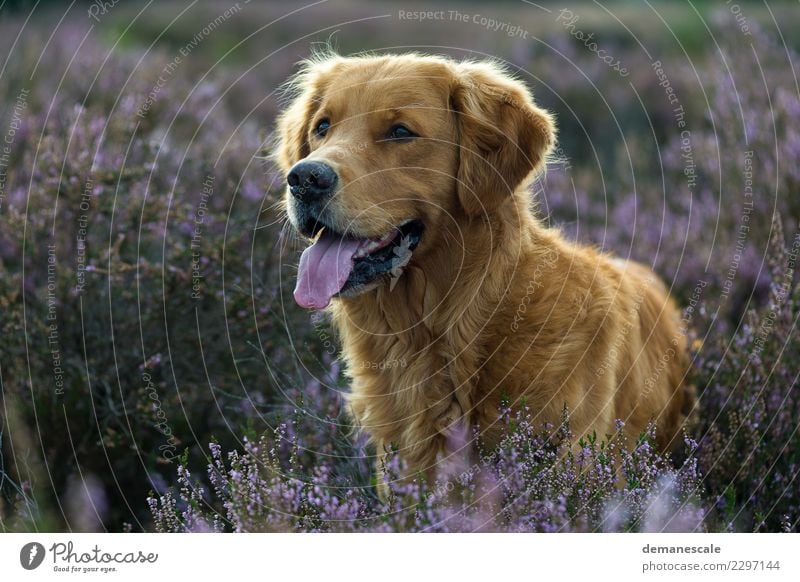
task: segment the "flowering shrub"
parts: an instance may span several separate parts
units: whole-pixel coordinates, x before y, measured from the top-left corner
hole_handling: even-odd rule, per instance
[[[0,530],[469,531],[798,531],[800,451],[796,419],[800,416],[797,264],[800,214],[800,97],[792,68],[796,57],[771,27],[760,31],[753,18],[746,43],[726,8],[709,14],[714,40],[673,27],[678,37],[648,34],[647,51],[610,29],[596,38],[629,74],[623,78],[558,23],[509,9],[507,21],[545,30],[535,40],[452,23],[402,23],[386,17],[363,22],[365,7],[344,1],[315,7],[318,22],[355,22],[340,39],[342,52],[418,43],[455,56],[502,55],[559,121],[559,158],[536,185],[535,202],[542,218],[576,239],[652,265],[668,284],[693,332],[693,380],[700,396],[700,422],[672,458],[655,454],[652,431],[634,443],[589,441],[567,448],[569,428],[531,426],[525,408],[497,411],[507,429],[499,447],[472,452],[472,435],[455,435],[434,484],[398,481],[400,457],[389,456],[386,500],[376,496],[371,449],[354,433],[342,408],[346,380],[336,361],[336,340],[325,318],[299,311],[290,298],[298,255],[275,209],[281,181],[263,161],[280,101],[278,88],[313,43],[329,41],[330,29],[306,38],[308,15],[296,14],[260,34],[259,25],[284,15],[282,4],[248,5],[222,21],[185,56],[188,41],[227,7],[199,5],[165,28],[162,15],[137,18],[121,2],[99,20],[69,16],[53,30],[47,18],[34,16],[16,41],[25,14],[0,19],[0,45],[10,57],[0,73],[0,141],[0,197]],[[793,23],[798,15],[776,9],[780,22]],[[594,23],[586,17],[575,28],[587,33]]]
[[[399,455],[392,455],[383,472],[388,490],[385,501],[377,500],[368,488],[341,476],[336,457],[320,456],[309,473],[298,462],[300,444],[297,437],[288,438],[289,426],[282,423],[269,438],[263,435],[257,442],[246,441],[242,452],[223,453],[218,443],[209,444],[211,461],[206,469],[218,508],[208,507],[205,489],[194,481],[184,464],[178,468],[179,492],[149,498],[156,529],[163,532],[206,531],[403,531],[421,532],[501,531],[532,532],[641,530],[646,531],[687,531],[703,529],[704,510],[697,506],[701,485],[694,454],[698,445],[687,436],[687,458],[678,470],[653,450],[654,432],[645,433],[637,443],[581,441],[577,451],[568,445],[571,437],[566,419],[560,427],[533,428],[527,411],[504,410],[505,438],[490,454],[484,451],[471,462],[467,435],[452,439],[450,453],[440,460],[437,481],[429,486],[423,478],[405,482],[398,479],[402,467]],[[363,467],[362,482],[368,478],[369,468]]]
[[[793,283],[800,241],[800,232],[794,238],[787,253],[780,224],[776,219],[769,257],[770,280],[768,301],[765,307],[748,310],[732,340],[715,337],[706,342],[696,355],[697,379],[705,384],[702,402],[705,425],[698,457],[714,515],[726,529],[737,531],[790,529],[797,530],[800,501],[796,493],[800,469],[800,452],[797,421],[800,405],[797,396],[800,365],[800,345],[796,330],[800,308],[800,285]]]

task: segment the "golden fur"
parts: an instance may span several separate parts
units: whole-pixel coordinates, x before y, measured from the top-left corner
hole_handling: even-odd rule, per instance
[[[394,442],[412,472],[431,472],[449,431],[459,420],[479,428],[489,445],[499,437],[498,410],[503,396],[514,406],[524,401],[537,421],[559,425],[566,405],[574,435],[614,436],[614,419],[623,419],[628,436],[637,436],[654,420],[661,446],[668,449],[695,403],[692,389],[683,382],[688,367],[685,340],[677,310],[664,287],[646,266],[617,260],[590,247],[574,244],[540,222],[531,210],[530,182],[542,170],[556,138],[553,117],[535,105],[527,89],[494,64],[415,55],[327,57],[308,62],[295,80],[296,95],[279,119],[275,157],[284,172],[302,158],[325,161],[337,170],[341,184],[331,204],[332,221],[362,237],[375,237],[409,217],[422,220],[426,227],[422,242],[392,289],[387,281],[358,296],[335,299],[330,308],[352,384],[349,400],[355,420],[371,437],[380,453]],[[422,137],[405,144],[381,142],[386,127],[400,119]],[[311,131],[321,117],[330,117],[332,130],[322,140]]]

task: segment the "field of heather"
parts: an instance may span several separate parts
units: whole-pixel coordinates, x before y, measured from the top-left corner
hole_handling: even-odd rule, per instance
[[[794,2],[504,2],[448,1],[439,3],[335,0],[306,5],[288,2],[202,1],[194,3],[164,2],[0,2],[0,531],[649,531],[800,532],[800,333],[800,162],[800,12]],[[512,403],[497,412],[506,428],[500,447],[472,458],[457,453],[442,459],[435,483],[399,482],[400,457],[387,465],[388,499],[378,498],[373,470],[375,451],[354,431],[343,403],[349,380],[337,357],[340,347],[326,315],[303,310],[292,299],[300,249],[276,206],[285,182],[268,160],[275,117],[286,98],[280,87],[313,50],[326,47],[350,53],[420,51],[462,58],[496,58],[532,89],[538,103],[555,114],[559,130],[557,155],[530,193],[538,215],[567,236],[651,265],[671,290],[691,331],[692,373],[702,411],[679,452],[667,457],[655,451],[652,430],[633,443],[585,441],[577,452],[568,448],[569,426],[538,426],[526,407]],[[422,20],[418,10],[440,11]]]

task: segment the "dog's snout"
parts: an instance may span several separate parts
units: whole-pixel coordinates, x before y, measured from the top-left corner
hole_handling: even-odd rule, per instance
[[[318,201],[332,194],[337,181],[337,174],[331,166],[321,162],[304,160],[294,165],[287,175],[287,181],[292,195],[304,202]]]

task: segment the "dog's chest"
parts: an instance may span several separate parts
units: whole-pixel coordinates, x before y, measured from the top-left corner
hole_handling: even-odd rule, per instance
[[[431,367],[435,358],[428,350],[419,351],[403,349],[396,344],[400,342],[375,342],[375,347],[359,352],[359,357],[349,357],[349,373],[357,381],[357,385],[372,384],[370,391],[386,394],[397,392],[410,386],[417,380],[420,372]],[[379,344],[385,344],[386,350],[380,349]]]
[[[359,338],[361,340],[345,346],[350,374],[362,384],[367,383],[374,385],[373,390],[387,395],[404,391],[414,391],[434,383],[439,384],[446,381],[448,365],[446,357],[448,352],[441,341],[436,339],[426,330],[406,330],[401,333],[390,333]]]
[[[353,397],[359,404],[362,414],[368,417],[385,414],[394,417],[385,421],[395,422],[400,419],[423,415],[432,423],[443,414],[452,414],[454,402],[460,410],[469,411],[471,399],[478,379],[474,364],[474,355],[468,350],[456,350],[447,333],[438,333],[428,328],[419,327],[402,333],[355,338],[344,346]]]

